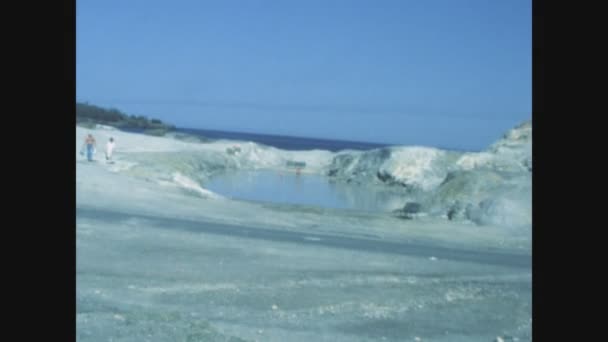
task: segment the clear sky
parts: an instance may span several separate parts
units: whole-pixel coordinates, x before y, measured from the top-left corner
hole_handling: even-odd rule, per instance
[[[158,118],[182,127],[200,128],[468,149],[481,149],[497,139],[508,129],[531,117],[531,0],[139,0],[77,0],[77,100],[119,109],[127,113]]]

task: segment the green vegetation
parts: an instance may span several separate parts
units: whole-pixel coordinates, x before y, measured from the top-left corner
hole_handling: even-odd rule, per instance
[[[145,134],[157,136],[162,136],[176,128],[172,125],[166,124],[157,119],[149,119],[143,116],[128,115],[116,109],[107,109],[86,103],[80,103],[76,102],[76,121],[78,125],[88,128],[93,128],[97,124],[112,126],[121,129],[141,130]]]

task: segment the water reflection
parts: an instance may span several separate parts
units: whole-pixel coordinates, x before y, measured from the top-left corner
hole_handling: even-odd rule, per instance
[[[273,171],[269,170],[247,171],[242,170],[217,176],[204,185],[209,190],[231,198],[258,201],[316,206],[334,208],[370,211],[390,211],[402,207],[409,200],[402,193],[363,185],[334,181],[322,175],[309,174],[285,171]]]

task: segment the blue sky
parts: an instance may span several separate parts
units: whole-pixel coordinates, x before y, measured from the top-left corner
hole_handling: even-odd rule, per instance
[[[152,0],[77,0],[77,100],[119,109],[128,113],[158,118],[185,127],[227,130],[470,149],[483,149],[511,127],[531,117],[531,0],[517,0],[347,0],[220,0],[216,1]]]

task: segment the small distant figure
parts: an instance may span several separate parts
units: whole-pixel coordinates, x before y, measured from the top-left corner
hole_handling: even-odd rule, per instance
[[[301,172],[301,169],[299,168],[296,169],[296,174],[299,176]]]
[[[105,153],[107,163],[111,164],[115,163],[112,160],[112,154],[115,147],[115,143],[113,137],[110,137],[108,143],[107,141]]]
[[[88,162],[89,161],[93,161],[93,156],[95,152],[96,147],[96,143],[95,138],[91,135],[93,134],[88,134],[85,140],[83,147],[83,149],[86,149],[86,154]],[[81,150],[81,154],[83,153]]]

